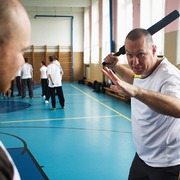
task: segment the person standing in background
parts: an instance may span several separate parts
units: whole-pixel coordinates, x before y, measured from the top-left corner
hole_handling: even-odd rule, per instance
[[[16,74],[16,85],[18,92],[17,96],[21,96],[21,70],[20,68]]]
[[[47,74],[49,81],[48,85],[49,89],[50,97],[51,95],[52,110],[56,110],[56,105],[55,90],[57,93],[57,97],[58,95],[59,102],[62,108],[64,108],[64,103],[65,101],[62,88],[62,76],[63,72],[61,70],[60,66],[56,64],[54,59],[53,56],[49,56],[49,59],[50,63],[47,68]]]
[[[55,54],[54,56],[54,62],[52,63],[54,63],[60,67],[61,74],[63,75],[64,73],[59,60],[58,59],[58,58]],[[57,92],[55,92],[55,95],[57,95]]]
[[[45,61],[41,61],[40,76],[41,85],[42,89],[42,97],[47,98],[48,90],[48,82],[47,73],[47,69]]]
[[[12,79],[14,79],[15,76],[20,67],[24,64],[24,60],[23,55],[24,51],[28,48],[30,43],[31,27],[30,21],[27,13],[23,7],[18,0],[0,0],[0,22],[1,26],[0,31],[0,72],[1,76],[0,81],[0,92],[6,92],[10,88]],[[18,171],[10,155],[3,144],[0,140],[0,180],[19,180],[21,179]]]
[[[52,62],[56,64],[60,67],[60,71],[63,76],[64,74],[64,73],[60,63],[57,57],[58,56],[54,56],[54,62]]]
[[[24,58],[25,62],[26,63],[22,66],[21,70],[21,74],[22,84],[21,83],[22,89],[22,95],[21,93],[22,98],[25,98],[26,96],[26,86],[28,87],[29,95],[30,98],[34,97],[33,96],[32,81],[33,74],[33,70],[32,65],[28,63],[28,58]]]
[[[4,100],[5,100],[7,96],[7,99],[9,99],[13,97],[14,97],[14,80],[11,81],[11,85],[10,89],[7,90],[4,94]]]
[[[54,57],[54,63],[55,63],[60,66],[61,66],[57,56],[55,54]]]

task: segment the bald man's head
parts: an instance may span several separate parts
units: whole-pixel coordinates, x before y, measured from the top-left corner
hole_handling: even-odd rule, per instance
[[[19,2],[18,0],[0,0],[0,22],[1,26],[0,31],[0,81],[0,92],[2,92],[6,91],[9,87],[11,80],[15,77],[16,73],[24,63],[24,59],[23,55],[24,51],[28,48],[30,41],[31,27],[30,23],[29,18],[24,8]]]

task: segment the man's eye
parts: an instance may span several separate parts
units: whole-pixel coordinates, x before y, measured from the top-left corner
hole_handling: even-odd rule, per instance
[[[131,54],[126,54],[128,58],[133,58],[133,55]]]
[[[143,58],[145,55],[145,53],[138,53],[137,56],[139,58]]]

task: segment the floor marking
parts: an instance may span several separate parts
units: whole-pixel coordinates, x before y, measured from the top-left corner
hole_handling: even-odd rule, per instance
[[[70,86],[71,86],[80,92],[89,97],[95,101],[109,109],[117,114],[118,115],[102,116],[92,116],[86,117],[88,116],[84,117],[79,117],[59,118],[46,119],[26,120],[18,120],[4,121],[0,121],[0,124],[4,124],[17,123],[22,123],[39,122],[55,121],[66,120],[74,120],[89,119],[106,118],[111,118],[120,116],[124,118],[129,121],[131,121],[131,119],[115,110],[107,105],[103,103],[97,99],[91,96],[83,91],[77,87],[71,84]]]
[[[133,132],[129,131],[116,130],[110,129],[97,129],[89,128],[71,127],[55,126],[7,126],[7,127],[5,126],[1,128],[4,128],[2,129],[9,128],[7,129],[11,128],[12,129],[17,128],[21,129],[19,128],[28,129],[65,129],[70,130],[68,129],[75,130],[90,131],[97,131],[112,132],[116,132],[114,133],[118,132],[119,133],[130,134]],[[0,134],[9,135],[11,135],[11,134],[0,132]],[[12,135],[13,136],[15,137],[16,136]]]
[[[23,123],[36,122],[40,122],[53,121],[68,120],[74,120],[89,119],[93,119],[106,118],[110,118],[117,117],[120,115],[115,115],[111,116],[92,116],[86,117],[88,116],[84,117],[74,117],[70,118],[72,117],[66,118],[58,118],[46,119],[26,120],[21,120],[5,121],[0,121],[0,124],[4,124],[17,123]]]
[[[105,104],[93,97],[83,91],[77,87],[71,84],[72,87],[84,94],[94,100],[107,108],[111,110],[117,114],[123,117],[129,121],[131,121],[131,119],[124,115],[120,113],[112,108]]]

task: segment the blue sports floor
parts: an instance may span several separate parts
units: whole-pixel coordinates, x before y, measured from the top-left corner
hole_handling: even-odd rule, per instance
[[[19,97],[14,97],[13,99],[5,100],[1,96],[0,103],[0,139],[4,144],[12,156],[19,170],[21,176],[23,180],[38,180],[42,179],[59,180],[127,180],[129,170],[135,151],[132,140],[131,125],[130,104],[121,101],[117,99],[102,93],[95,93],[92,88],[82,84],[74,83],[63,83],[63,88],[65,99],[65,108],[61,109],[57,99],[57,109],[54,111],[51,110],[51,102],[45,105],[44,100],[41,96],[41,87],[34,88],[34,99],[27,98],[23,99]],[[14,95],[18,94],[15,90]]]

